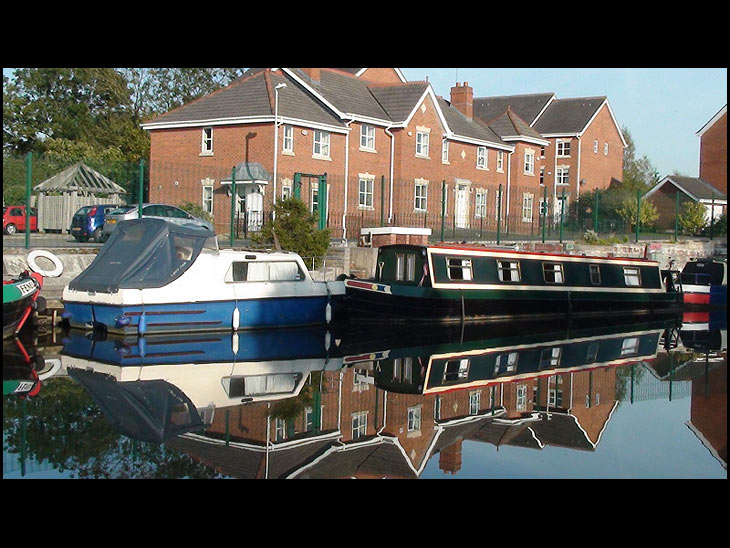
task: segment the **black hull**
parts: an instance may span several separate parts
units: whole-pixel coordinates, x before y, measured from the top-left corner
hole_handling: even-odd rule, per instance
[[[28,307],[31,306],[35,296],[35,292],[21,299],[3,304],[3,340],[8,339],[13,337],[17,329],[18,325],[22,319]]]

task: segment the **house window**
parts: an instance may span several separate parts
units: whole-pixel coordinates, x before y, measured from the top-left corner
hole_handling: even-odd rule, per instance
[[[360,411],[352,414],[352,439],[355,440],[366,435],[367,431],[367,411]]]
[[[360,148],[371,151],[375,151],[375,127],[368,125],[365,124],[361,125]]]
[[[606,143],[604,143],[604,155],[607,156],[608,154],[609,149],[609,145],[606,141]]]
[[[557,140],[557,157],[570,157],[570,141],[563,141]]]
[[[416,155],[422,157],[429,157],[429,133],[424,131],[418,131],[416,135]]]
[[[361,177],[359,179],[359,183],[358,204],[360,208],[373,209],[373,197],[374,179],[369,177]]]
[[[464,280],[468,281],[472,280],[472,264],[470,259],[455,258],[451,257],[447,259],[447,269],[450,280]]]
[[[213,154],[213,128],[208,127],[202,129],[202,137],[201,154]]]
[[[449,142],[445,140],[444,140],[442,144],[442,163],[447,164],[449,163]]]
[[[510,352],[510,353],[498,355],[495,361],[495,366],[494,375],[502,375],[508,373],[514,373],[516,370],[519,354],[518,352]]]
[[[543,167],[540,168],[539,179],[539,184],[542,186],[544,186],[545,182],[545,168]]]
[[[532,222],[533,218],[533,194],[529,193],[523,193],[522,212],[522,222]]]
[[[540,158],[543,159],[545,158],[545,147],[544,145],[540,147]]]
[[[318,211],[318,205],[319,201],[318,196],[319,190],[318,186],[318,182],[316,183],[312,183],[310,191],[310,209],[313,214],[316,214]]]
[[[408,432],[420,431],[421,425],[421,404],[413,407],[408,408]]]
[[[600,266],[595,264],[589,265],[590,277],[591,283],[594,285],[601,285]]]
[[[481,392],[477,391],[473,391],[475,392],[470,392],[469,397],[469,412],[471,415],[475,415],[479,413],[480,405],[480,400]]]
[[[546,283],[553,284],[560,284],[564,283],[563,265],[560,263],[549,263],[545,262],[543,265],[543,269],[544,279]]]
[[[540,361],[539,365],[539,369],[552,368],[558,366],[560,362],[561,352],[561,348],[559,347],[544,349],[541,353]]]
[[[479,169],[487,169],[487,152],[486,147],[481,146],[477,148],[477,162],[476,167]]]
[[[313,411],[312,407],[305,407],[304,424],[304,432],[311,432],[314,430],[313,415]]]
[[[534,151],[525,151],[524,160],[524,173],[527,174],[534,175]]]
[[[486,217],[486,207],[487,191],[483,189],[477,189],[475,193],[475,217],[480,218]]]
[[[569,185],[569,172],[570,168],[566,166],[561,166],[556,169],[556,185]]]
[[[497,260],[499,280],[505,282],[520,282],[520,276],[519,261],[511,261]]]
[[[440,420],[441,418],[441,396],[436,396],[434,403],[434,420]]]
[[[469,364],[469,359],[462,359],[460,360],[454,360],[448,361],[445,365],[443,382],[456,382],[465,380],[468,378]]]
[[[414,209],[417,211],[427,211],[427,194],[428,186],[426,181],[420,180],[415,181],[415,194]]]
[[[549,213],[549,199],[546,201],[542,196],[539,200],[540,216],[547,216]]]
[[[209,214],[213,215],[213,186],[209,185],[202,186],[202,206],[205,211]]]
[[[629,267],[624,267],[624,271],[625,285],[631,287],[637,287],[641,286],[641,277],[639,268]]]
[[[282,148],[284,152],[289,152],[293,153],[293,126],[289,125],[285,125],[284,128],[283,138],[283,142]]]
[[[594,140],[593,145],[593,150],[594,154],[597,154],[598,152],[599,144],[598,140]]]
[[[497,151],[497,166],[496,168],[498,172],[503,172],[504,164],[504,152],[502,151]]]
[[[316,156],[324,158],[330,158],[330,136],[329,132],[317,130],[314,131],[313,152],[313,156]]]
[[[287,179],[287,182],[283,182],[282,185],[282,199],[286,200],[292,197],[292,190],[291,181]]]
[[[520,411],[524,411],[526,409],[527,397],[527,385],[522,384],[517,386],[516,397],[516,410]]]

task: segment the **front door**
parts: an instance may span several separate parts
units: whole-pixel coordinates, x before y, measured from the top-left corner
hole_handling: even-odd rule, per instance
[[[263,224],[263,194],[252,189],[251,191],[246,193],[246,209],[248,225],[248,231],[260,231]]]
[[[469,186],[465,183],[459,183],[457,182],[455,186],[455,226],[458,228],[469,228],[469,202],[468,198],[469,194]]]

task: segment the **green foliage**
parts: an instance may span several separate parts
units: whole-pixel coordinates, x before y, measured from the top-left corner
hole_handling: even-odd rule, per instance
[[[614,234],[610,234],[609,236],[601,238],[594,230],[588,230],[583,234],[583,239],[587,244],[596,245],[612,245],[616,243],[625,243],[628,241],[628,237],[624,235],[621,239]]]
[[[716,219],[712,225],[712,236],[727,236],[727,214],[725,213]],[[709,224],[705,228],[703,232],[706,235],[710,235],[710,228]]]
[[[639,215],[640,226],[647,228],[652,225],[659,217],[656,206],[648,200],[641,200]],[[634,228],[635,228],[637,213],[637,202],[636,198],[626,198],[623,202],[621,207],[617,211],[618,215]]]
[[[208,221],[213,222],[213,218],[211,216],[201,205],[197,204],[187,201],[185,201],[178,207],[184,211],[196,217],[204,219]]]
[[[328,229],[320,230],[316,228],[317,218],[309,212],[306,206],[301,200],[293,198],[277,202],[275,209],[275,220],[266,222],[259,233],[252,236],[252,241],[257,244],[268,245],[274,244],[274,232],[282,250],[292,251],[306,258],[315,258],[315,268],[320,265],[329,246],[330,238],[330,233]]]
[[[637,159],[634,141],[628,129],[623,126],[622,133],[628,146],[624,150],[624,156],[622,180],[621,184],[624,190],[632,191],[635,196],[637,189],[643,194],[656,184],[661,178],[659,173],[646,156]]]
[[[706,219],[707,215],[707,210],[704,205],[699,202],[693,201],[687,201],[682,205],[678,220],[679,225],[684,233],[693,235],[698,233],[709,223]]]

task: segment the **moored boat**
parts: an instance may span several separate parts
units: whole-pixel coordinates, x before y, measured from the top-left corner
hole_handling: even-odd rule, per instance
[[[11,338],[20,331],[30,315],[39,296],[43,283],[43,276],[35,272],[25,271],[13,280],[3,280],[3,339]]]
[[[180,226],[158,219],[144,218],[121,222],[89,267],[70,282],[63,292],[64,316],[72,327],[90,329],[101,327],[113,333],[137,334],[304,326],[330,323],[337,312],[339,301],[344,295],[343,282],[314,282],[300,256],[290,252],[219,250],[216,238],[205,230]]]
[[[644,259],[591,257],[448,245],[390,245],[379,248],[375,278],[369,280],[345,279],[346,298],[345,302],[349,319],[356,321],[471,321],[502,320],[526,315],[545,318],[565,316],[675,312],[681,304],[681,294],[673,284],[666,285],[657,262]]]
[[[681,281],[685,304],[694,305],[727,306],[727,262],[710,258],[695,258],[688,261],[683,268],[681,274]]]

